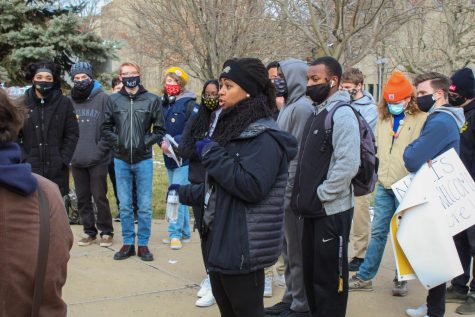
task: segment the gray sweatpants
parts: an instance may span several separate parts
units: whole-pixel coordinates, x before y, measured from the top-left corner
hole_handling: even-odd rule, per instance
[[[303,227],[303,219],[298,219],[293,211],[290,207],[290,195],[286,195],[284,228],[287,247],[283,249],[283,254],[285,265],[285,275],[286,289],[282,301],[286,303],[291,303],[291,310],[298,312],[304,312],[309,311],[305,290],[303,274],[302,239]]]

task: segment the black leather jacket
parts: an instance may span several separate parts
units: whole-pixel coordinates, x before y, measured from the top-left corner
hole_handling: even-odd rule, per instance
[[[149,92],[140,86],[139,91],[134,95],[129,95],[124,88],[119,92],[111,95],[107,104],[105,112],[105,119],[101,129],[101,133],[108,142],[110,146],[114,148],[114,156],[130,164],[139,162],[152,157],[152,145],[156,143],[160,143],[165,133],[162,109],[159,97]]]

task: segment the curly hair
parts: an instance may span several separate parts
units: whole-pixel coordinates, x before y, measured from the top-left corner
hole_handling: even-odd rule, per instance
[[[382,98],[378,105],[378,109],[379,117],[382,120],[386,120],[390,118],[392,116],[388,108],[388,104],[384,98]],[[411,98],[404,112],[405,112],[406,115],[413,115],[419,112],[420,112],[416,102],[416,98],[414,94],[409,98]]]
[[[60,67],[51,61],[49,60],[41,60],[39,61],[33,62],[29,64],[28,65],[26,69],[25,76],[25,80],[29,82],[31,82],[33,79],[38,69],[45,68],[46,68],[52,71],[53,79],[54,84],[53,89],[60,89],[61,85],[61,71]]]
[[[13,141],[16,139],[26,117],[27,111],[23,104],[22,99],[18,101],[14,102],[8,98],[7,94],[5,90],[0,88],[0,145]]]

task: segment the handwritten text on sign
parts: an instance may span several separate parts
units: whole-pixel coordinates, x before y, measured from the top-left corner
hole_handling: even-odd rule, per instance
[[[409,189],[420,191],[422,195],[426,195],[437,202],[436,206],[447,215],[447,223],[452,234],[454,235],[469,227],[474,223],[475,215],[475,183],[455,151],[449,150],[432,161],[432,167],[429,174],[431,177],[425,180],[421,188],[410,188],[413,175],[409,175],[392,185],[393,192],[400,202]],[[429,168],[426,163],[422,168]]]

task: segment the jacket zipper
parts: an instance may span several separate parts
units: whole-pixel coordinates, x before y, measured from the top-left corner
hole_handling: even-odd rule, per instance
[[[240,270],[242,270],[244,262],[244,256],[245,255],[241,254],[241,261]]]
[[[133,100],[131,97],[130,110],[130,118],[131,122],[130,139],[130,164],[133,164],[133,146],[132,148],[133,142]]]
[[[42,162],[42,175],[45,175],[45,169],[46,169],[45,165],[46,155],[44,143],[45,138],[44,134],[45,134],[44,115],[44,99],[41,99],[41,139],[40,141],[41,151],[43,155]]]

